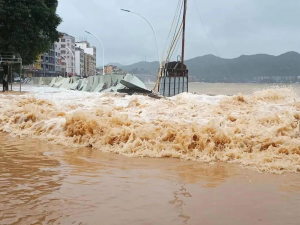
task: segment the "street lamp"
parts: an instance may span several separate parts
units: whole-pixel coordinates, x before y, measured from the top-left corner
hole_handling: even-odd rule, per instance
[[[61,57],[65,59],[66,63],[66,72],[68,76],[67,70],[68,66],[68,63],[66,57],[62,56]]]
[[[103,51],[103,75],[105,75],[105,51],[104,46],[102,42],[99,37],[87,31],[84,31],[87,33],[93,36],[98,39],[99,42],[101,43]]]
[[[71,53],[74,60],[73,71],[73,75],[77,74],[75,72],[75,57],[72,51],[69,47],[66,46],[66,47]],[[72,62],[72,61],[71,60],[71,62]]]
[[[143,18],[150,26],[154,34],[156,45],[157,51],[160,67],[161,69],[161,61],[159,48],[158,46],[156,33],[153,27],[149,21],[143,16],[138,13],[128,10],[124,9],[122,9],[120,10],[128,13],[132,13],[137,15]]]

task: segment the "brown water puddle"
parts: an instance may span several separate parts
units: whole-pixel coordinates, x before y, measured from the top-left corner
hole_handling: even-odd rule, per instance
[[[127,158],[113,154],[109,154],[87,148],[75,149],[52,145],[37,140],[15,138],[0,132],[0,224],[252,224],[300,224],[300,174],[285,174],[281,175],[261,174],[230,164],[216,164],[212,165],[168,159]]]

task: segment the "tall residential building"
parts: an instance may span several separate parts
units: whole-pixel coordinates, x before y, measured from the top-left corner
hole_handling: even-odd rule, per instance
[[[56,42],[52,44],[51,43],[49,51],[46,52],[39,55],[34,63],[30,65],[24,67],[28,75],[32,77],[36,76],[41,77],[45,76],[48,77],[61,75],[60,62],[60,47],[59,43]]]
[[[86,64],[85,60],[86,56],[85,55],[84,50],[78,47],[75,47],[75,70],[76,74],[82,76],[86,76],[87,72],[86,74],[85,66]]]
[[[42,54],[41,54],[39,60],[38,58],[35,68],[40,71],[38,72],[41,75],[39,76],[44,76],[49,77],[58,75],[60,72],[60,61],[59,63],[60,57],[60,52],[59,45],[58,43],[54,43],[50,45],[50,47],[49,51]]]
[[[92,46],[93,47],[91,47],[89,42],[85,41],[80,41],[82,42],[76,42],[75,46],[84,50],[84,52],[86,55],[86,67],[87,73],[85,74],[89,76],[96,75],[96,48]]]
[[[67,72],[69,76],[74,76],[75,74],[75,57],[75,38],[65,33],[62,33],[62,35],[59,39],[61,58],[61,70],[64,74]],[[71,50],[72,52],[72,53],[70,52]],[[67,49],[69,48],[70,50]]]
[[[60,48],[60,44],[57,42],[54,43],[55,51],[55,60],[56,64],[55,68],[57,69],[55,69],[57,74],[60,74],[61,72],[61,57]]]

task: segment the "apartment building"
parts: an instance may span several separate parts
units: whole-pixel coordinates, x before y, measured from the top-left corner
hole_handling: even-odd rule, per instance
[[[87,76],[91,76],[96,75],[96,56],[97,58],[96,52],[96,48],[92,46],[90,46],[90,43],[86,41],[82,41],[80,42],[76,42],[75,45],[76,47],[84,50],[85,55],[86,54],[85,58],[86,57],[85,63],[86,73]]]
[[[105,70],[105,74],[109,75],[114,74],[122,74],[124,73],[122,69],[121,69],[116,66],[112,65],[108,65],[104,67]],[[102,72],[100,73],[103,73],[103,69],[99,70]]]
[[[87,71],[87,55],[88,54],[84,53],[84,76],[87,76],[88,72]]]
[[[56,64],[55,66],[56,74],[60,74],[61,72],[61,57],[60,48],[60,44],[57,42],[54,43],[55,53],[55,64]]]
[[[68,76],[74,76],[75,74],[75,38],[72,36],[65,33],[62,33],[61,39],[60,37],[59,40],[60,49],[61,59],[61,70],[65,75],[67,72]]]
[[[59,45],[58,43],[54,43],[50,45],[50,47],[49,51],[44,53],[40,55],[37,61],[34,66],[38,71],[39,76],[44,76],[48,77],[57,76],[60,72],[60,67],[59,63],[60,57],[60,52]]]
[[[85,55],[84,50],[78,47],[75,47],[75,70],[76,74],[83,77],[84,76],[86,76],[87,72],[85,71],[88,71],[84,68],[86,68],[86,53]]]

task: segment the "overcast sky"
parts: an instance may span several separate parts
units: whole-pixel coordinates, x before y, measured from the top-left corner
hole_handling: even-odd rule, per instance
[[[194,1],[196,1],[208,33],[220,56],[224,58],[233,58],[245,54],[265,53],[274,55],[278,55],[288,51],[295,51],[300,52],[300,0],[294,0],[188,0],[186,39],[186,59],[209,54],[216,54],[205,32],[198,15]],[[105,47],[105,63],[112,63],[116,62],[126,65],[147,59],[147,61],[157,61],[157,55],[154,36],[150,27],[144,20],[136,15],[120,11],[121,7],[140,13],[150,21],[157,34],[159,49],[163,50],[175,12],[178,0],[59,0],[57,13],[64,19],[58,29],[73,36],[78,40],[85,38],[93,45],[97,47],[97,66],[102,65],[102,49],[100,43],[93,37],[83,31],[88,30],[101,38]]]

